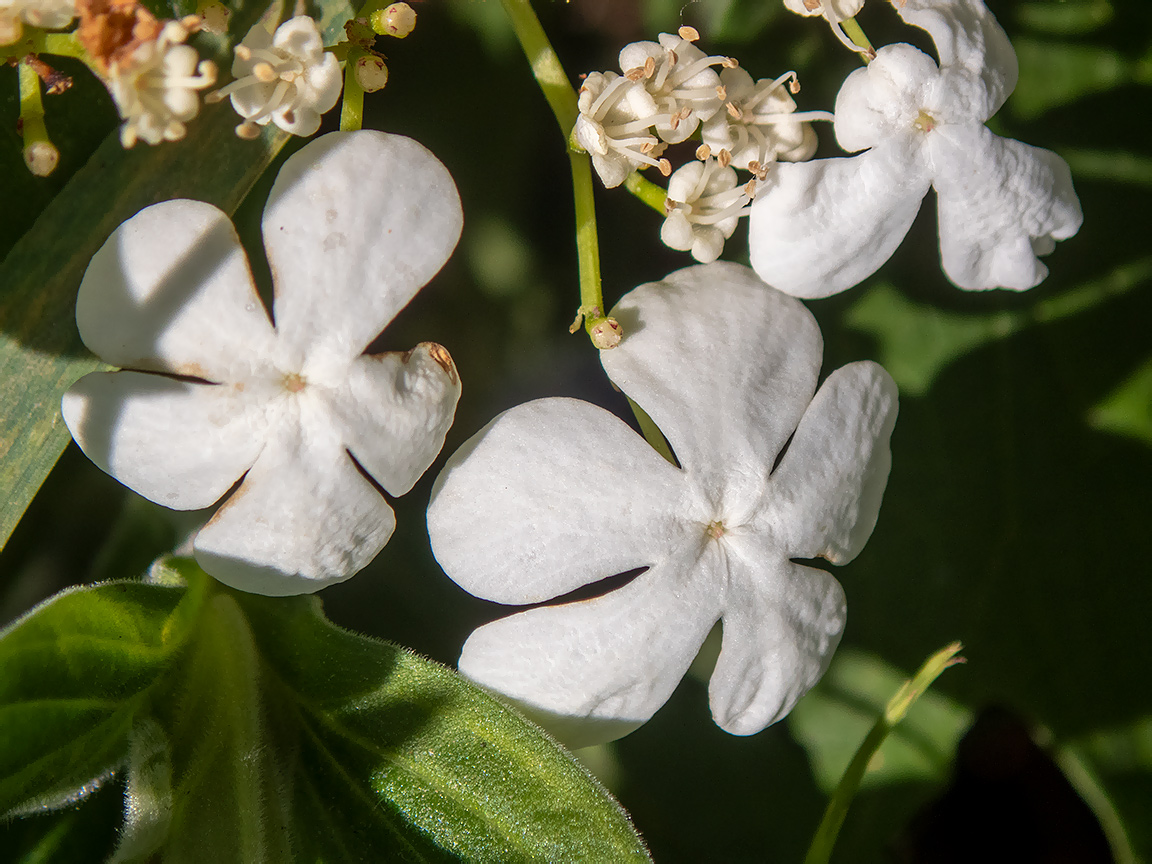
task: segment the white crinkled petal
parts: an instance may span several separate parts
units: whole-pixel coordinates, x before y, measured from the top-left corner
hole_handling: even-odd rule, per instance
[[[613,311],[625,335],[617,348],[601,351],[601,361],[610,379],[649,414],[666,436],[683,468],[712,496],[736,508],[753,500],[762,490],[774,458],[796,426],[814,391],[821,359],[822,340],[814,318],[801,303],[767,287],[745,266],[722,262],[678,270],[660,282],[644,284],[625,295]]]
[[[927,54],[908,44],[899,43],[882,47],[869,65],[854,71],[845,80],[836,97],[834,126],[837,141],[846,151],[853,152],[874,146],[885,138],[923,135],[913,126],[922,110],[939,120],[948,107],[949,95],[937,65]]]
[[[823,557],[836,564],[846,564],[860,552],[875,526],[891,463],[890,439],[898,411],[898,388],[885,370],[871,361],[861,361],[836,369],[821,386],[801,420],[792,442],[773,475],[764,510],[757,516],[756,525],[778,543],[778,551],[793,559]]]
[[[1018,75],[1018,62],[1014,51],[1005,33],[982,0],[893,0],[899,15],[908,23],[925,30],[930,34],[936,46],[941,68],[947,79],[947,87],[956,103],[967,106],[965,113],[969,119],[983,122],[996,113],[1016,86]]]
[[[195,556],[202,567],[219,580],[237,589],[272,596],[283,596],[314,592],[328,585],[345,580],[367,565],[387,542],[395,527],[395,516],[384,498],[361,474],[345,450],[338,431],[328,420],[325,408],[312,401],[306,392],[297,395],[300,423],[286,422],[272,435],[238,490],[229,498],[194,539]]]
[[[899,141],[888,141],[854,157],[778,165],[753,202],[749,222],[749,245],[752,265],[761,278],[780,290],[797,297],[820,298],[846,290],[875,272],[899,245],[914,220],[931,181],[921,154]]]
[[[520,405],[498,416],[452,455],[435,483],[427,516],[432,552],[449,577],[471,594],[501,603],[529,604],[559,596],[586,584],[639,567],[653,565],[679,542],[684,530],[674,517],[687,488],[682,473],[661,458],[641,437],[608,411],[575,399],[551,398]]]
[[[83,451],[96,465],[139,494],[166,507],[181,510],[204,508],[218,500],[255,461],[264,445],[267,419],[260,397],[230,385],[210,385],[180,381],[158,375],[133,372],[112,373],[92,373],[77,381],[62,398],[62,414],[71,434]]]
[[[247,259],[228,216],[210,204],[187,200],[172,200],[146,208],[119,226],[90,261],[79,290],[76,311],[77,326],[87,347],[107,362],[124,367],[164,371],[216,381],[239,382],[270,366],[275,335],[252,281]]]
[[[314,140],[287,160],[279,172],[264,212],[262,227],[276,294],[274,317],[279,337],[300,356],[308,355],[305,376],[328,363],[345,363],[355,357],[439,270],[457,244],[463,222],[459,197],[449,172],[425,147],[408,138],[374,131],[333,132]]]
[[[938,128],[931,134],[930,151],[937,172],[933,182],[937,192],[941,255],[944,272],[958,287],[974,290],[1002,287],[1021,291],[1036,286],[1048,273],[1036,256],[1052,250],[1055,241],[1074,236],[1082,223],[1082,214],[1067,163],[1053,152],[994,135],[984,126]]]
[[[452,421],[461,390],[460,379],[450,355],[443,347],[434,343],[423,343],[409,352],[359,356],[350,367],[345,381],[328,396],[331,415],[342,428],[345,444],[359,463],[391,496],[406,494],[437,457]]]
[[[466,677],[513,700],[534,719],[569,747],[587,746],[619,738],[643,724],[666,701],[680,681],[717,618],[725,587],[715,560],[697,562],[687,550],[682,559],[651,568],[626,585],[592,600],[534,609],[504,618],[475,630],[464,646],[458,667]],[[714,560],[717,551],[713,545],[704,553]]]
[[[309,16],[299,15],[278,26],[270,41],[275,51],[289,55],[306,65],[314,64],[320,60],[324,50],[323,38],[315,21]]]
[[[730,734],[751,735],[784,717],[798,701],[822,676],[840,640],[846,620],[845,596],[839,583],[828,572],[780,560],[779,551],[750,537],[730,539],[733,577],[722,616],[722,649],[709,684],[709,700],[715,722]]]

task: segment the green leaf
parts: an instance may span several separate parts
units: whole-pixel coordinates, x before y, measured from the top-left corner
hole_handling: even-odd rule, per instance
[[[1089,414],[1089,423],[1095,428],[1135,439],[1152,445],[1152,358],[1145,363],[1116,389],[1095,406]]]
[[[93,792],[79,805],[0,822],[0,844],[6,864],[104,864],[113,850],[116,838],[116,829],[123,803],[122,785],[115,782],[110,782]]]
[[[254,640],[267,667],[270,721],[285,771],[294,768],[288,784],[293,790],[293,821],[304,861],[382,860],[391,856],[401,860],[580,861],[646,861],[647,853],[623,811],[574,759],[520,717],[445,668],[395,646],[342,631],[320,616],[319,604],[310,598],[270,599],[238,594],[236,599],[250,622]]]
[[[1025,39],[1018,39],[1014,43],[1021,70],[1020,80],[1006,107],[1016,116],[1025,119],[1032,119],[1050,110],[1073,102],[1091,94],[1106,91],[1139,79],[1138,67],[1115,50],[1098,46]]]
[[[84,796],[94,778],[101,778],[125,760],[134,715],[146,701],[148,692],[164,675],[186,639],[202,592],[188,592],[135,583],[110,583],[98,587],[65,591],[33,610],[0,633],[0,730],[0,813],[59,805]]]
[[[1059,2],[1045,1],[1022,3],[1015,11],[1017,20],[1023,25],[1031,29],[1052,34],[1075,34],[1088,32],[1098,29],[1111,21],[1114,13],[1111,3],[1106,0],[1063,0]]]
[[[875,656],[858,650],[839,650],[823,680],[796,705],[787,720],[790,731],[807,752],[819,787],[829,794],[835,789],[860,744],[908,675]],[[921,695],[909,715],[890,732],[869,764],[860,786],[864,789],[912,781],[941,782],[946,779],[957,742],[972,720],[971,711],[934,689]]]

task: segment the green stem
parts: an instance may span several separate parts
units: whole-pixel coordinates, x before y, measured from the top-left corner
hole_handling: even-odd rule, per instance
[[[584,313],[585,329],[590,333],[593,326],[604,317],[597,230],[591,165],[588,155],[570,152],[575,208],[580,298],[581,309]]]
[[[40,79],[36,71],[26,63],[20,63],[19,68],[19,78],[21,133],[23,138],[23,156],[29,170],[36,176],[46,177],[54,171],[59,161],[59,151],[49,138],[45,123],[45,115],[42,100]]]
[[[664,188],[650,181],[640,171],[633,171],[625,178],[624,185],[627,190],[641,201],[658,212],[662,216],[666,216],[665,203],[668,194]]]
[[[578,112],[576,95],[569,83],[564,69],[528,0],[502,0],[504,8],[511,21],[514,31],[531,66],[533,74],[556,118],[566,142],[576,122]]]
[[[558,58],[528,0],[501,0],[538,84],[555,116],[566,144],[578,116],[577,97]],[[583,317],[585,330],[591,335],[593,328],[604,320],[604,304],[602,296],[598,241],[590,156],[569,149],[572,174],[575,208],[580,294],[580,313]]]
[[[965,660],[956,656],[963,646],[957,642],[945,647],[930,657],[911,680],[906,681],[889,702],[849,764],[831,798],[804,860],[804,864],[827,864],[850,804],[871,761],[889,733],[904,717],[915,702],[945,669]]]
[[[856,45],[866,65],[875,57],[875,50],[855,18],[848,18],[840,21],[840,26],[851,41]]]
[[[31,54],[45,54],[75,58],[80,60],[91,67],[88,54],[76,38],[74,33],[50,33],[34,28],[27,28],[26,35],[16,42],[0,49],[0,60],[19,60]]]
[[[355,74],[357,61],[362,54],[360,50],[349,50],[344,69],[344,87],[339,129],[343,131],[355,131],[362,129],[363,117],[364,90],[360,85]]]

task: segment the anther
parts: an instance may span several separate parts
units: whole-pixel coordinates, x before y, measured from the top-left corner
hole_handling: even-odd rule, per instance
[[[680,27],[678,30],[678,34],[680,38],[688,42],[695,42],[699,40],[700,36],[699,32],[693,27],[685,25]]]
[[[701,161],[707,160],[711,154],[711,149],[708,144],[704,143],[698,147],[695,153],[696,158]]]
[[[717,159],[722,168],[728,168],[731,162],[732,154],[726,149],[721,149],[717,157]]]
[[[658,163],[658,167],[661,173],[665,178],[671,175],[671,162],[666,158],[661,158]]]

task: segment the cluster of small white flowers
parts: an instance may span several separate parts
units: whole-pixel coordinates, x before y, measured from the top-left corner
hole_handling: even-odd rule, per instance
[[[186,133],[186,122],[196,116],[199,110],[198,91],[215,84],[217,67],[210,61],[201,61],[196,50],[184,43],[191,32],[184,22],[170,21],[161,28],[156,38],[145,41],[138,45],[123,59],[112,62],[108,70],[108,87],[125,122],[120,130],[123,147],[131,148],[140,139],[151,145],[182,139]]]
[[[809,120],[833,118],[826,112],[798,112],[791,96],[800,89],[794,72],[756,82],[732,57],[708,55],[694,44],[700,36],[692,27],[682,27],[677,35],[660,33],[659,42],[635,42],[624,47],[618,58],[623,75],[612,71],[588,73],[580,89],[573,139],[590,154],[595,169],[607,189],[620,185],[633,170],[654,166],[665,176],[672,175],[672,163],[662,156],[667,146],[685,141],[699,131],[704,143],[696,155],[704,164],[684,164],[670,180],[662,240],[672,248],[690,252],[702,264],[716,259],[754,194],[756,182],[765,178],[768,166],[778,159],[810,159],[817,144]],[[738,183],[734,168],[750,171],[754,176],[746,185]]]
[[[291,134],[308,137],[319,129],[321,115],[335,106],[342,88],[342,74],[336,56],[325,50],[322,36],[314,20],[306,16],[298,16],[282,24],[272,34],[260,23],[252,28],[237,47],[231,71],[235,81],[207,96],[207,101],[215,102],[229,97],[233,107],[244,120],[235,130],[241,138],[254,138],[262,127],[271,123]]]
[[[76,18],[75,0],[0,0],[0,45],[10,45],[19,40],[23,32],[23,25],[27,25],[43,29],[58,29],[66,27]]]

